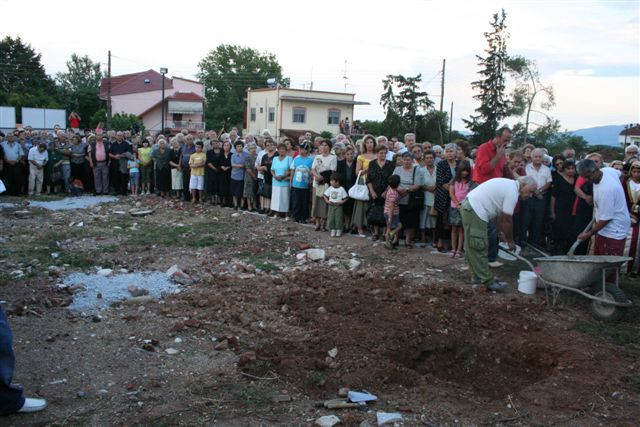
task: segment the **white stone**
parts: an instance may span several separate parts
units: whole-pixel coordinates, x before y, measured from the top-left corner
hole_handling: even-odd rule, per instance
[[[328,355],[332,358],[334,358],[336,357],[338,353],[338,349],[336,348],[334,348],[328,351]]]
[[[321,249],[311,248],[312,249],[307,249],[305,252],[308,259],[312,261],[323,261],[325,258],[325,250]]]
[[[164,350],[166,351],[165,352],[170,355],[175,355],[179,353],[179,350],[177,350],[173,348],[168,348]]]
[[[99,269],[96,274],[102,276],[108,276],[108,275],[112,274],[113,270],[111,269]]]
[[[334,415],[330,415],[326,416],[323,416],[319,418],[315,421],[315,424],[320,426],[323,427],[332,427],[337,424],[341,422],[340,418]]]

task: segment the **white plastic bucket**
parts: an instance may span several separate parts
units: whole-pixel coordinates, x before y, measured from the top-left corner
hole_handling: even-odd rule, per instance
[[[537,282],[537,276],[535,272],[529,271],[521,271],[519,276],[518,285],[518,291],[525,294],[535,294],[536,290]]]

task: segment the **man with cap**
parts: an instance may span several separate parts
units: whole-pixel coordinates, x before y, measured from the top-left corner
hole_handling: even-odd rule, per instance
[[[513,239],[513,215],[515,207],[519,199],[528,199],[536,191],[537,185],[535,180],[529,176],[522,176],[514,180],[503,178],[494,178],[484,182],[470,192],[462,203],[460,211],[465,235],[464,244],[465,257],[473,274],[472,283],[485,285],[488,291],[503,291],[507,286],[503,283],[496,281],[489,268],[488,251],[490,246],[488,228],[490,223],[497,220],[501,238],[506,242],[512,251],[515,246]]]

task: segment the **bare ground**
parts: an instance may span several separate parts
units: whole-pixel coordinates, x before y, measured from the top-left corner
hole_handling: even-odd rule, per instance
[[[337,239],[296,224],[214,207],[197,207],[147,196],[80,211],[51,212],[31,207],[26,218],[15,215],[23,207],[1,209],[4,241],[0,250],[0,292],[14,332],[17,361],[16,381],[30,393],[46,397],[51,404],[44,413],[5,417],[3,425],[308,425],[321,415],[337,414],[345,425],[358,425],[365,420],[375,426],[375,411],[402,412],[405,425],[636,425],[640,417],[640,311],[634,306],[619,323],[601,323],[591,320],[585,300],[565,295],[554,309],[547,307],[543,291],[530,298],[512,289],[502,296],[469,286],[465,263],[422,249],[388,251],[370,240],[349,236]],[[181,293],[140,305],[116,304],[99,317],[67,310],[74,290],[57,287],[66,273],[91,270],[96,266],[133,271],[164,271],[175,263],[197,279]],[[315,407],[315,401],[335,398],[340,387],[367,390],[380,398],[366,409],[329,410]],[[296,256],[306,245],[326,250],[325,262],[299,261]],[[126,212],[136,206],[156,209],[150,217],[134,218]],[[518,264],[499,271],[502,278],[514,285]],[[627,295],[639,299],[638,280],[622,283]],[[25,274],[16,279],[15,269]],[[179,351],[168,355],[168,347]],[[327,353],[336,348],[335,358]]]

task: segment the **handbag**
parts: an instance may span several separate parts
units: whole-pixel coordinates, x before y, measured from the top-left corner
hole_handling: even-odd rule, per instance
[[[436,209],[435,210],[435,205],[431,205],[428,213],[430,216],[437,217],[438,213]]]
[[[357,176],[356,183],[349,189],[348,193],[349,197],[355,200],[364,201],[369,201],[369,192],[367,186],[364,184],[360,184],[360,179],[362,171],[360,171]]]
[[[416,210],[421,210],[424,204],[424,192],[420,190],[416,190],[418,191],[409,192],[408,205],[409,209]],[[415,175],[417,167],[414,167],[413,170],[412,185],[415,185]]]
[[[371,203],[368,208],[366,212],[367,223],[371,225],[376,225],[381,226],[386,225],[384,214],[384,209],[383,205],[379,205],[374,203]]]

